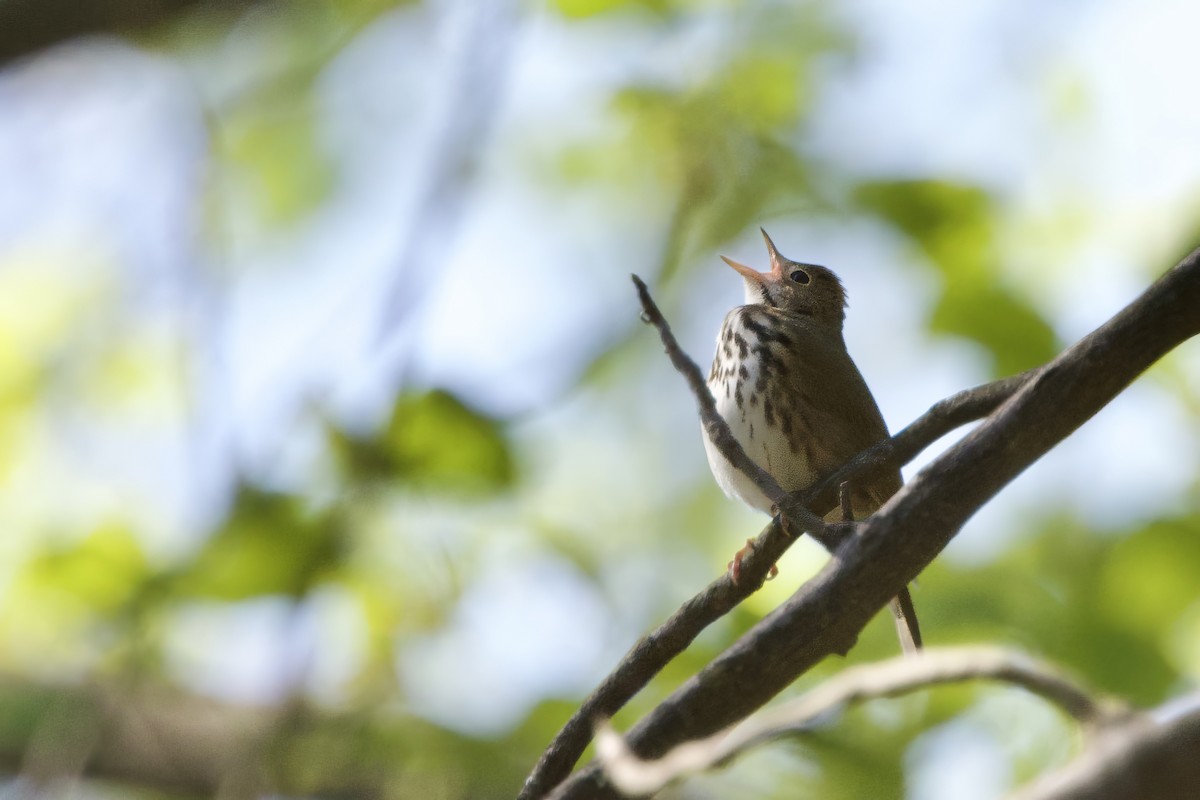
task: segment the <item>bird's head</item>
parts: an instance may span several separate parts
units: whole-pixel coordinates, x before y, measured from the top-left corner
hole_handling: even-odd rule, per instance
[[[822,266],[799,263],[786,258],[779,252],[765,230],[760,229],[768,249],[771,269],[763,273],[726,257],[720,257],[744,278],[746,305],[759,304],[780,309],[786,312],[809,317],[820,323],[834,325],[840,329],[845,317],[846,295],[840,280],[832,271]]]

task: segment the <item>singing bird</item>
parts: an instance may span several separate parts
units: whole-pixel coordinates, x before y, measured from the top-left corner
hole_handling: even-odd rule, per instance
[[[717,348],[707,383],[718,410],[747,454],[789,492],[799,490],[845,463],[855,454],[888,437],[888,430],[875,400],[847,350],[843,335],[847,295],[837,275],[825,267],[795,262],[783,256],[763,229],[771,269],[764,273],[721,256],[744,279],[745,303],[727,313],[717,339]],[[703,440],[713,476],[726,494],[769,514],[777,513],[771,501],[721,454],[706,434]],[[902,481],[899,470],[850,486],[851,506],[855,520],[869,516],[900,488]],[[891,604],[903,650],[911,652],[921,648],[921,636],[907,587]],[[833,509],[826,519],[841,519],[841,509]]]

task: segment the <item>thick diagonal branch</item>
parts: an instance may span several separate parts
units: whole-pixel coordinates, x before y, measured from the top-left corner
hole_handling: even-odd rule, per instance
[[[725,574],[688,601],[657,629],[639,641],[575,712],[541,756],[519,796],[523,800],[543,797],[566,777],[591,740],[594,720],[615,714],[668,663],[679,654],[707,627],[760,588],[770,568],[793,542],[775,520],[760,533],[741,566],[741,577],[736,584]],[[896,469],[947,432],[991,413],[1031,377],[1033,371],[958,393],[938,403],[894,437],[863,452],[835,472],[817,481],[811,489],[781,497],[783,510],[802,529],[799,513],[808,514],[812,534],[831,552],[841,539],[837,526],[818,526],[807,508],[810,499],[822,508],[842,482],[887,469]],[[699,367],[683,352],[642,280],[633,276],[646,321],[658,330],[667,354],[692,390],[705,425],[710,427],[712,437],[730,463],[738,465],[759,482],[759,488],[770,498],[783,494],[772,477],[749,459],[714,407]]]
[[[1098,412],[1154,362],[1200,330],[1200,253],[1197,249],[1125,309],[1035,373],[983,423],[928,466],[867,521],[817,576],[642,720],[626,737],[639,757],[654,759],[684,741],[705,737],[749,715],[826,656],[837,651],[944,549],[966,520],[1018,474]],[[563,785],[555,797],[618,797],[593,764]]]

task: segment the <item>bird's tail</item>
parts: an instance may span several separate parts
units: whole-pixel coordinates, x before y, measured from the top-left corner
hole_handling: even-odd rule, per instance
[[[909,589],[905,587],[890,603],[903,653],[914,653],[922,649],[922,642],[919,625],[915,609]]]

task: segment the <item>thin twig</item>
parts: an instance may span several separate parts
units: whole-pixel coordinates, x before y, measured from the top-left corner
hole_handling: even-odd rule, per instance
[[[618,789],[630,796],[652,794],[674,780],[719,766],[757,746],[780,737],[808,734],[833,712],[871,699],[892,697],[935,686],[981,679],[1000,681],[1020,686],[1054,704],[1090,730],[1108,720],[1126,719],[1131,709],[1115,700],[1098,701],[1058,671],[1019,652],[990,647],[940,648],[848,669],[799,698],[704,739],[689,742],[650,762],[637,758],[621,736],[606,723],[597,730],[597,754],[603,770]]]
[[[676,369],[686,380],[697,402],[701,421],[710,440],[731,465],[752,480],[757,488],[776,506],[785,501],[787,494],[767,471],[751,459],[734,436],[727,423],[717,411],[714,400],[700,368],[680,347],[669,326],[639,276],[632,275],[643,310],[643,320],[657,329],[669,358]],[[824,519],[801,507],[789,508],[789,516],[805,530],[819,530],[824,527]]]

